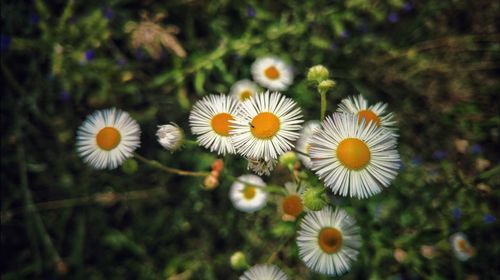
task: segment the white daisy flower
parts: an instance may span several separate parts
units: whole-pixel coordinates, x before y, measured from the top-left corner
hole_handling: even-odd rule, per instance
[[[259,91],[257,84],[247,79],[243,79],[238,81],[231,87],[229,95],[239,101],[243,101],[256,95]]]
[[[77,134],[77,141],[76,145],[79,156],[82,157],[83,161],[96,169],[113,169],[122,164],[125,160],[133,155],[134,150],[140,146],[140,128],[137,122],[129,116],[129,114],[115,108],[100,110],[88,116],[78,129]]]
[[[237,180],[231,186],[229,195],[232,202],[235,208],[241,211],[250,213],[259,210],[265,206],[267,202],[267,192],[262,189],[266,186],[264,181],[260,177],[255,175],[250,174],[248,175],[243,175],[237,178]]]
[[[349,270],[354,260],[355,262],[361,243],[361,238],[358,232],[359,228],[356,224],[354,219],[348,215],[346,211],[339,209],[334,210],[330,207],[326,207],[319,211],[308,212],[302,220],[297,238],[297,242],[300,257],[307,266],[314,271],[319,273],[333,276],[342,274]]]
[[[472,257],[474,253],[474,249],[469,242],[466,235],[460,232],[458,232],[453,234],[450,238],[451,245],[454,253],[457,258],[462,261],[465,261]]]
[[[366,198],[381,191],[383,187],[387,187],[396,176],[400,165],[399,153],[396,149],[396,138],[385,130],[378,127],[371,121],[366,125],[358,125],[358,117],[352,114],[334,113],[331,117],[327,117],[322,124],[322,129],[317,131],[310,140],[311,147],[310,152],[313,170],[335,194],[360,198]]]
[[[313,166],[309,156],[303,154],[309,155],[310,145],[310,140],[312,136],[315,131],[321,128],[320,121],[307,121],[304,125],[299,138],[297,141],[296,148],[297,151],[304,153],[304,154],[297,153],[299,158],[305,167],[309,169]]]
[[[165,125],[158,126],[158,129],[156,135],[158,137],[158,141],[164,148],[173,152],[174,151],[181,147],[184,136],[183,130],[176,124],[172,122],[172,123]]]
[[[278,204],[280,213],[282,213],[282,220],[289,221],[295,221],[300,214],[306,210],[303,200],[303,195],[305,191],[305,183],[298,184],[294,182],[286,182],[285,187],[286,193],[284,197],[279,200]]]
[[[254,80],[262,86],[270,90],[275,91],[284,91],[292,84],[293,80],[293,73],[291,67],[279,58],[272,56],[258,58],[251,66],[251,72]]]
[[[277,160],[272,159],[267,161],[263,159],[255,159],[247,158],[248,163],[247,168],[247,169],[251,170],[255,173],[260,176],[265,175],[269,176],[276,165],[277,164]]]
[[[231,154],[236,152],[230,136],[231,129],[230,125],[230,121],[235,119],[238,108],[238,103],[232,97],[221,94],[219,95],[211,95],[207,96],[195,103],[192,109],[189,117],[189,121],[192,133],[198,136],[197,140],[199,144],[213,152],[216,152],[223,155],[227,153]]]
[[[386,129],[389,129],[394,136],[398,135],[394,132],[396,129],[395,125],[396,125],[393,114],[387,112],[387,104],[385,103],[379,102],[373,105],[369,106],[367,100],[361,95],[357,96],[353,96],[343,99],[339,105],[337,111],[343,113],[351,113],[357,115],[360,123],[364,120],[366,124],[367,123],[371,122],[375,123],[378,127],[382,127]]]
[[[239,113],[235,121],[231,121],[232,125],[231,135],[234,145],[239,153],[248,158],[269,160],[276,159],[282,154],[293,149],[293,142],[298,138],[299,134],[297,131],[301,129],[302,117],[300,108],[297,107],[296,102],[288,98],[277,92],[271,93],[267,91],[241,103]]]
[[[276,266],[274,265],[263,264],[259,264],[252,267],[248,270],[244,272],[244,274],[238,279],[243,280],[287,280],[288,278],[286,274]]]

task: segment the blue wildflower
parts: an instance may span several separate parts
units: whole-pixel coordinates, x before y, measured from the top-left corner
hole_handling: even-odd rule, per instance
[[[249,17],[254,17],[256,16],[256,12],[254,8],[250,6],[249,5],[246,9],[246,15]]]
[[[340,37],[346,39],[344,38],[348,38],[350,35],[349,31],[345,30],[340,33]]]
[[[38,24],[40,20],[39,16],[36,14],[31,14],[29,17],[29,22],[32,24]]]
[[[492,224],[493,223],[497,221],[495,220],[497,220],[495,216],[491,214],[487,214],[483,216],[484,223],[488,224]]]
[[[59,96],[59,100],[65,103],[69,101],[71,96],[70,95],[68,91],[64,90],[60,92]]]
[[[438,151],[435,151],[432,155],[433,158],[437,160],[443,160],[447,155],[446,151],[440,150],[436,150]]]
[[[453,218],[457,219],[457,220],[461,218],[462,214],[461,209],[457,207],[456,207],[452,209],[452,214]]]
[[[11,37],[7,36],[8,35],[1,34],[0,37],[0,50],[3,51],[8,49],[10,45],[11,41]]]
[[[87,61],[91,61],[94,57],[94,52],[93,50],[89,50],[85,52],[85,60]]]
[[[418,156],[414,156],[411,160],[411,163],[416,166],[420,166],[422,163],[422,158],[421,160],[420,156],[416,155]]]
[[[404,162],[400,160],[399,162],[399,166],[398,170],[401,171],[403,171],[405,168]]]
[[[408,12],[412,10],[413,10],[413,4],[410,2],[406,2],[403,6],[403,11]]]
[[[399,17],[397,13],[395,12],[390,12],[388,16],[387,17],[388,21],[392,23],[395,23],[399,21]]]
[[[107,7],[103,9],[103,14],[106,19],[111,20],[113,18],[114,14],[113,10],[109,7]]]
[[[477,154],[481,154],[482,153],[482,149],[481,145],[477,144],[475,144],[471,146],[471,153],[477,155]]]

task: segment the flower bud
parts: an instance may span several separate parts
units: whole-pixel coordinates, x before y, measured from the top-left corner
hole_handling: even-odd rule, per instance
[[[315,211],[321,210],[327,204],[323,197],[323,189],[321,188],[315,187],[311,187],[306,190],[303,195],[303,201],[305,206],[309,209]]]
[[[184,137],[184,133],[182,129],[174,123],[170,123],[170,124],[158,126],[158,129],[156,135],[158,138],[158,142],[166,149],[172,152],[176,150],[181,147]]]
[[[218,185],[219,183],[218,178],[212,175],[209,175],[205,177],[204,182],[204,186],[206,190],[211,190],[215,189]]]
[[[297,156],[295,152],[291,151],[289,151],[280,156],[279,159],[280,164],[281,164],[290,168],[291,170],[297,160]]]
[[[310,68],[307,74],[307,77],[308,81],[314,81],[320,83],[320,82],[325,80],[328,79],[329,75],[329,72],[327,68],[322,65],[317,65]]]
[[[211,165],[213,171],[216,171],[221,172],[223,170],[224,166],[224,161],[222,159],[218,159],[216,160],[212,163],[212,167]]]
[[[331,80],[325,80],[321,82],[320,82],[318,86],[318,90],[321,92],[326,92],[331,89],[335,87],[336,83],[335,81]]]
[[[247,262],[246,257],[243,252],[239,251],[236,251],[230,258],[230,263],[232,268],[238,270],[240,270],[247,269],[249,266]]]

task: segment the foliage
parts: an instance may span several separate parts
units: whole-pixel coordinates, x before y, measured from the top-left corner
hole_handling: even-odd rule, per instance
[[[188,145],[173,154],[163,149],[155,140],[156,126],[174,121],[189,132],[187,119],[192,103],[209,93],[227,93],[234,81],[250,77],[250,65],[256,58],[273,53],[294,65],[296,82],[285,93],[299,103],[307,120],[319,118],[320,97],[306,79],[307,71],[312,65],[325,64],[337,86],[326,96],[330,115],[341,99],[360,92],[371,101],[386,101],[398,120],[402,171],[390,188],[369,199],[359,200],[328,195],[329,202],[347,209],[360,226],[363,244],[358,260],[345,279],[431,278],[440,279],[475,277],[490,279],[497,277],[499,197],[500,173],[499,158],[500,108],[498,98],[500,63],[499,3],[488,1],[373,1],[351,0],[333,3],[325,1],[198,1],[101,1],[33,1],[28,4],[17,1],[2,2],[1,63],[2,73],[1,134],[2,234],[2,279],[67,277],[73,279],[235,279],[243,272],[232,269],[229,260],[236,251],[244,252],[250,265],[272,260],[293,279],[327,279],[308,270],[300,260],[293,238],[298,224],[280,221],[274,202],[253,215],[236,211],[227,197],[232,177],[249,172],[239,156],[226,156],[219,187],[210,191],[203,188],[203,178],[177,176],[131,159],[118,170],[98,171],[84,165],[75,152],[75,131],[89,112],[114,106],[130,112],[142,127],[140,154],[174,168],[208,172],[217,156],[200,147]],[[477,253],[464,263],[454,257],[448,238],[457,231],[466,233]],[[131,32],[147,20],[164,40],[161,46],[151,46],[149,41],[133,42]],[[280,186],[293,178],[287,166],[280,165],[266,181]],[[432,246],[434,254],[424,256],[422,246]]]

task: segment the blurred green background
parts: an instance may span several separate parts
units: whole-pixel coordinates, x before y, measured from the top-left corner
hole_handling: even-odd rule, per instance
[[[273,261],[293,279],[329,279],[309,271],[300,260],[293,239],[297,224],[281,222],[274,200],[254,215],[236,211],[228,200],[229,179],[221,178],[219,187],[211,191],[203,189],[203,178],[177,177],[131,159],[114,171],[96,171],[83,164],[75,151],[75,131],[88,114],[101,108],[117,107],[129,112],[139,123],[142,130],[140,154],[169,166],[207,172],[216,156],[203,148],[190,146],[173,154],[163,149],[154,139],[157,125],[175,121],[189,133],[187,120],[192,103],[210,93],[227,93],[234,81],[250,77],[250,64],[258,57],[273,54],[292,64],[296,75],[294,84],[284,93],[299,103],[307,120],[319,118],[319,95],[304,79],[309,66],[325,64],[338,86],[328,96],[328,113],[332,113],[341,99],[361,92],[370,102],[387,101],[399,124],[402,171],[392,186],[372,198],[361,200],[330,196],[332,204],[346,208],[358,221],[364,244],[352,270],[341,278],[351,279],[498,279],[500,263],[499,224],[500,43],[500,2],[487,0],[467,1],[320,1],[204,1],[194,0],[152,1],[1,1],[1,58],[2,80],[1,111],[1,279],[235,279],[244,272],[230,267],[229,258],[236,251],[244,251],[250,264],[263,263],[284,243]],[[466,262],[458,261],[451,249],[448,237],[458,231],[466,233],[476,254]],[[235,176],[246,173],[246,162],[237,156],[226,156],[226,173]],[[286,168],[279,166],[266,181],[281,184],[292,179]],[[162,44],[148,42],[145,33],[160,39]]]

